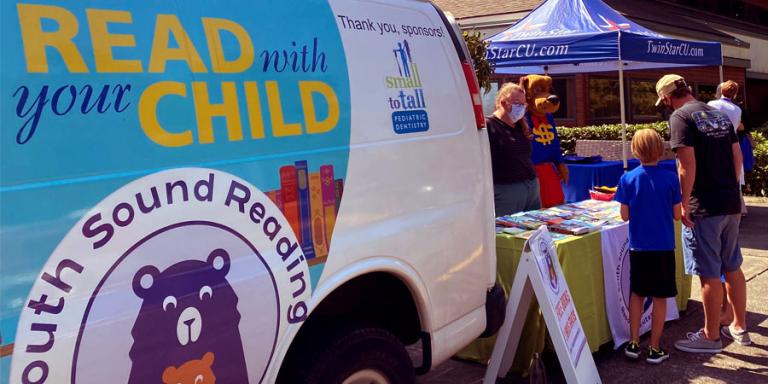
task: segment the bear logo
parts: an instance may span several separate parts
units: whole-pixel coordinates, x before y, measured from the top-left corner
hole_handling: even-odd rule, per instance
[[[248,383],[247,369],[239,330],[240,314],[237,309],[238,297],[226,278],[230,268],[230,257],[227,251],[220,248],[212,251],[205,261],[187,260],[176,263],[161,272],[153,264],[140,267],[133,279],[133,291],[143,302],[132,329],[133,344],[129,353],[132,363],[128,384],[158,383],[168,367],[179,367],[211,352],[211,373],[224,382]]]
[[[164,371],[162,376],[163,384],[215,384],[216,378],[211,368],[215,355],[211,352],[206,352],[202,359],[198,360],[191,360],[183,364],[177,368],[173,366],[167,367]]]

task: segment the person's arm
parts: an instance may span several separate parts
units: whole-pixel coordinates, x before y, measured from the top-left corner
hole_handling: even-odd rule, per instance
[[[555,147],[555,152],[552,159],[560,178],[563,183],[567,185],[569,180],[569,170],[563,159],[559,136],[555,121],[553,116],[550,112],[547,116],[548,121],[552,127],[552,133],[554,134],[554,138],[551,145]]]
[[[693,147],[685,146],[680,146],[676,151],[678,162],[678,172],[682,195],[682,220],[683,224],[689,227],[694,226],[690,216],[689,203],[696,175],[696,161]]]
[[[732,149],[734,162],[735,174],[738,183],[741,179],[741,174],[743,163],[743,158],[740,146],[738,142],[734,142],[736,143],[732,143]]]
[[[682,217],[681,207],[681,203],[676,203],[678,204],[673,205],[672,209],[673,219],[676,221],[680,221]]]
[[[621,176],[618,184],[617,189],[614,195],[614,201],[621,203],[620,210],[620,215],[623,221],[628,221],[630,217],[629,204],[631,200],[632,189],[627,186],[627,173]]]

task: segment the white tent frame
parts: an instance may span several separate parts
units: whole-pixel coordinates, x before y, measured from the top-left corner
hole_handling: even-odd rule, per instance
[[[627,135],[626,110],[624,78],[624,62],[621,57],[622,52],[621,45],[621,30],[618,30],[618,37],[619,59],[617,62],[619,77],[620,109],[622,144],[622,159],[624,172],[627,172],[628,168],[628,160]],[[722,84],[724,80],[723,69],[723,58],[722,47],[721,49],[721,63],[719,66],[719,74],[720,84]]]

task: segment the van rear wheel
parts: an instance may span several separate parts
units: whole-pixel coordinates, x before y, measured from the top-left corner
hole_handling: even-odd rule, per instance
[[[305,383],[320,384],[388,384],[413,383],[415,379],[415,373],[409,356],[404,346],[395,335],[383,328],[348,328],[327,341],[324,348],[318,348],[319,355],[307,372]]]

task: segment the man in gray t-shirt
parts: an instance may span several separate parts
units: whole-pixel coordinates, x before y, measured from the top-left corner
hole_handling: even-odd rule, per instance
[[[666,75],[657,82],[656,89],[659,98],[656,105],[662,104],[674,110],[670,117],[671,147],[675,150],[678,161],[678,171],[682,192],[682,220],[685,226],[683,233],[685,245],[688,249],[685,253],[686,272],[700,276],[705,316],[703,329],[689,333],[687,338],[676,342],[674,347],[685,352],[716,353],[722,350],[721,334],[743,345],[751,344],[746,328],[746,282],[741,268],[742,258],[738,244],[739,227],[741,207],[738,177],[742,164],[741,150],[731,122],[727,115],[695,99],[684,79],[677,75]],[[734,308],[734,319],[732,324],[720,326],[720,314],[722,301],[721,274],[725,275],[728,300]]]

